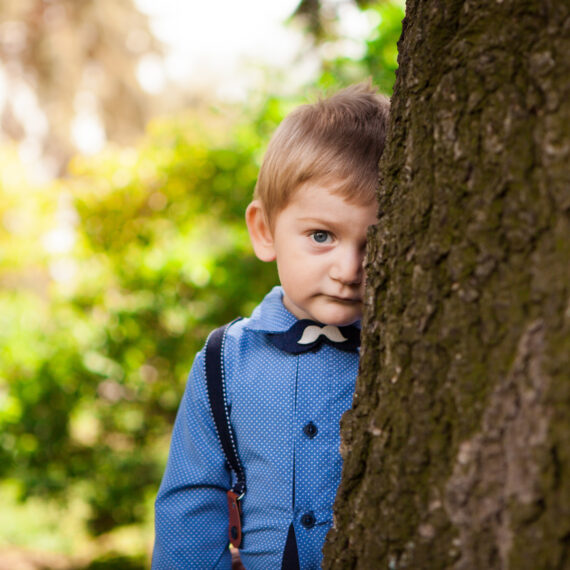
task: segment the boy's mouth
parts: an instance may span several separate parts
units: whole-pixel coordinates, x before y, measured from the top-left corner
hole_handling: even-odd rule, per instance
[[[359,298],[353,298],[347,297],[349,298],[335,296],[331,295],[328,295],[329,299],[333,300],[332,301],[344,304],[352,305],[361,303],[361,299]]]

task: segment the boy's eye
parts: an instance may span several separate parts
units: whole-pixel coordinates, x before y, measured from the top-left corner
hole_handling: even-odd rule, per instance
[[[312,239],[317,243],[321,244],[325,243],[330,239],[330,235],[329,233],[325,231],[320,230],[318,231],[314,231],[311,235]]]

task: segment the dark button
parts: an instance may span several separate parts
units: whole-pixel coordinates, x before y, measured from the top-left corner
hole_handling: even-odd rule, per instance
[[[231,538],[235,540],[238,536],[238,530],[236,526],[232,526],[230,531],[231,535]]]
[[[315,437],[318,432],[318,428],[317,427],[313,422],[309,422],[304,426],[303,431],[305,435],[311,439]]]
[[[301,516],[301,523],[304,527],[308,529],[313,528],[316,522],[315,516],[314,515],[312,511],[306,513]]]

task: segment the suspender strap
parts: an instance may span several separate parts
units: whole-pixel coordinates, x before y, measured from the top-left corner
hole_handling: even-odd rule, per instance
[[[238,548],[241,542],[241,506],[240,501],[246,491],[245,472],[237,451],[236,438],[230,422],[227,403],[226,390],[223,362],[223,354],[227,329],[236,321],[232,322],[214,330],[209,336],[206,342],[205,357],[205,367],[206,385],[212,413],[218,437],[227,463],[234,474],[236,482],[228,492],[229,523],[229,537],[232,545]]]

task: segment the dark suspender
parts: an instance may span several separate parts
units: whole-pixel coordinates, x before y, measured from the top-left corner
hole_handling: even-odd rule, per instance
[[[229,512],[229,538],[232,545],[238,548],[241,543],[241,500],[246,491],[245,472],[237,451],[236,439],[229,418],[226,394],[226,387],[222,357],[224,348],[226,332],[232,322],[214,330],[209,336],[206,342],[205,367],[206,384],[212,413],[218,437],[226,460],[236,479],[234,486],[227,492]]]
[[[226,393],[226,386],[223,363],[223,354],[227,329],[240,318],[216,329],[210,334],[206,342],[205,355],[205,373],[208,396],[217,434],[227,463],[234,474],[236,481],[233,487],[227,492],[229,512],[229,541],[236,549],[240,546],[242,538],[241,523],[241,501],[246,491],[245,472],[237,451],[236,438],[229,417]],[[282,570],[295,570],[299,568],[297,545],[292,524],[289,530],[282,562]]]

